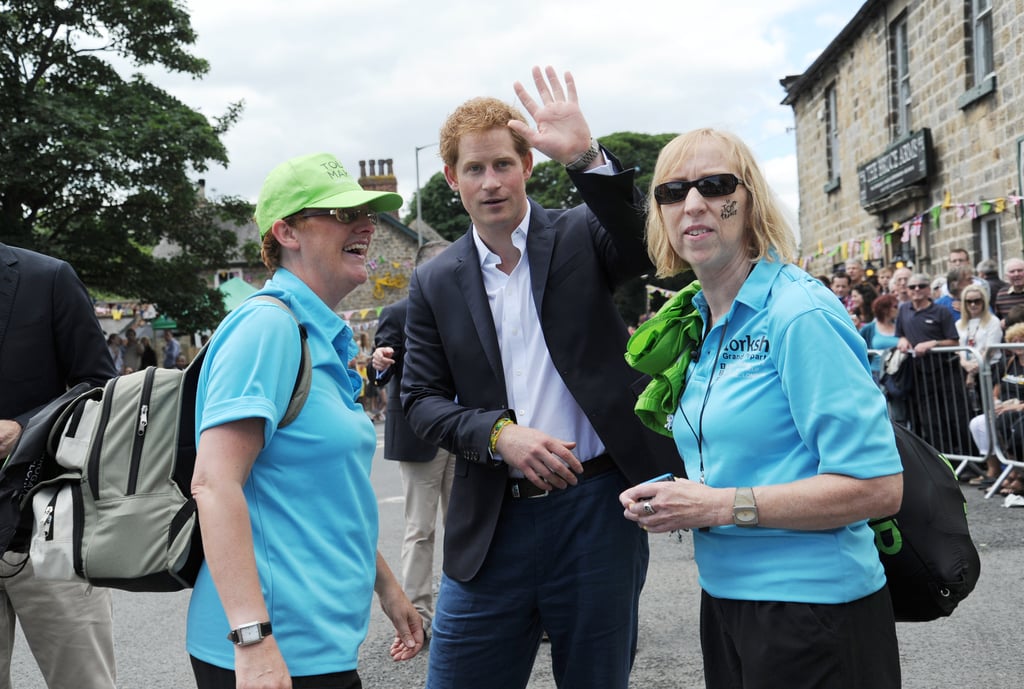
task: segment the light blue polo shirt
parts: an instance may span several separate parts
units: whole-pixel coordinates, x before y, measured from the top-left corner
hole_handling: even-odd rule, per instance
[[[373,426],[355,397],[362,382],[346,365],[357,351],[350,327],[294,275],[280,268],[261,292],[276,296],[289,305],[306,328],[313,369],[310,394],[297,420],[282,429],[276,428],[289,402],[300,360],[300,340],[296,324],[288,313],[272,303],[248,300],[227,316],[213,336],[200,375],[196,413],[197,442],[200,431],[231,421],[254,417],[265,419],[264,449],[259,453],[244,488],[252,526],[257,566],[275,637],[292,676],[318,675],[355,669],[359,647],[367,632],[375,578],[378,517],[376,500],[369,476],[377,438]],[[188,614],[187,650],[193,656],[219,667],[234,668],[234,645],[226,638],[229,626],[208,569],[204,563],[193,591]]]
[[[763,260],[758,262],[742,287],[730,311],[704,338],[699,359],[688,367],[686,388],[673,420],[673,433],[690,478],[698,481],[702,471],[697,436],[703,436],[703,470],[708,486],[732,487],[783,484],[827,472],[867,479],[902,472],[883,396],[871,378],[865,343],[840,303],[821,283],[793,265]],[[701,587],[712,596],[731,599],[839,603],[852,601],[878,591],[886,581],[873,540],[875,535],[864,520],[843,528],[811,531],[726,526],[693,533]],[[693,299],[705,320],[709,322],[707,303],[702,292]]]

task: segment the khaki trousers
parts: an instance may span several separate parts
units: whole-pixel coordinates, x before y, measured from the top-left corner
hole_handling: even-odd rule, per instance
[[[427,462],[399,462],[405,497],[405,531],[401,554],[402,581],[404,590],[423,620],[425,630],[429,629],[434,614],[433,569],[435,534],[439,507],[442,526],[446,517],[454,474],[455,458],[448,450],[440,449],[434,459]]]
[[[19,620],[24,635],[49,689],[114,689],[116,675],[112,631],[112,602],[110,590],[72,582],[38,580],[34,577],[31,560],[21,567],[25,554],[7,552],[0,561],[0,689],[11,689],[10,669],[15,638],[15,620]]]

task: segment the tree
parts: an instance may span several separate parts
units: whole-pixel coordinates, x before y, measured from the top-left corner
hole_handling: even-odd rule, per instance
[[[636,185],[646,194],[649,188],[658,154],[665,145],[677,135],[668,133],[653,135],[630,132],[620,132],[598,137],[601,144],[614,154],[625,168],[632,167],[636,169]],[[561,163],[549,160],[535,165],[531,178],[527,183],[527,190],[530,196],[546,207],[568,208],[583,202]]]
[[[658,154],[663,147],[677,135],[673,134],[652,135],[630,132],[621,132],[599,137],[600,142],[617,157],[624,168],[632,167],[636,169],[636,184],[645,194],[649,188]],[[563,166],[555,161],[546,161],[535,165],[531,179],[526,183],[529,195],[546,207],[570,208],[582,202],[579,192],[573,185]],[[635,278],[620,286],[615,292],[614,299],[620,314],[627,323],[636,324],[647,308],[646,284],[652,280],[642,278]]]
[[[447,240],[453,241],[464,234],[471,224],[470,216],[466,212],[459,196],[449,186],[442,171],[433,175],[419,191],[422,197],[421,202],[423,220]],[[415,209],[403,220],[408,226],[415,218]],[[415,193],[410,204],[411,208],[416,209],[418,203]]]
[[[208,63],[186,51],[196,38],[181,0],[129,2],[122,0],[0,0],[0,187],[0,234],[5,242],[69,259],[89,287],[155,303],[185,331],[214,327],[224,313],[218,293],[206,287],[198,271],[224,262],[237,241],[223,222],[244,222],[253,209],[239,199],[204,200],[189,177],[208,169],[209,163],[227,164],[227,152],[219,139],[239,117],[242,103],[233,103],[212,122],[137,73],[125,79],[112,61],[138,68],[154,66],[200,78],[208,69]],[[171,259],[155,258],[152,249],[163,239],[180,249]]]

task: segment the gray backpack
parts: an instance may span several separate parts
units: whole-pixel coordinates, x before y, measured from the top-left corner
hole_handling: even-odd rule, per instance
[[[206,350],[205,346],[185,370],[151,368],[117,377],[76,397],[64,409],[51,428],[38,481],[22,498],[23,510],[31,504],[33,523],[29,553],[37,579],[89,582],[94,585],[133,591],[174,591],[193,586],[203,559],[201,533],[190,487],[195,458],[195,405],[198,376]],[[279,428],[298,417],[309,391],[311,364],[305,329],[298,323],[302,345],[302,360],[289,406]],[[292,313],[282,301],[266,295],[251,297],[273,302]]]

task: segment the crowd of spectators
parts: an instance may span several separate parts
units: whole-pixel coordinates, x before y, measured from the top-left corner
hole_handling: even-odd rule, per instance
[[[913,367],[913,384],[904,398],[889,400],[902,411],[896,421],[902,422],[945,453],[984,460],[966,465],[962,479],[987,490],[1003,471],[991,438],[981,396],[992,394],[997,444],[1007,458],[1024,461],[1024,258],[1009,258],[1000,269],[998,262],[987,258],[972,268],[968,251],[956,248],[949,251],[946,275],[935,277],[904,266],[867,270],[860,258],[847,259],[842,270],[818,278],[835,292],[868,345],[875,379],[881,381],[887,352],[898,350],[905,354],[902,365]],[[1024,480],[1014,469],[1001,486],[1002,494],[1024,494]],[[1021,344],[1023,349],[989,350],[1003,342]],[[982,385],[981,367],[991,372],[991,385]],[[949,347],[962,348],[950,353]]]

